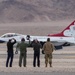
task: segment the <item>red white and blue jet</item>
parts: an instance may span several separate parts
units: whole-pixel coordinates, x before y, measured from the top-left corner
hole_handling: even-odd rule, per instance
[[[56,49],[60,49],[64,46],[68,46],[73,45],[75,44],[75,21],[72,22],[72,23],[61,32],[57,34],[51,34],[53,35],[49,34],[48,36],[38,36],[26,35],[15,33],[7,33],[1,36],[0,39],[0,43],[4,43],[8,42],[8,40],[13,38],[16,39],[17,42],[21,42],[21,39],[24,38],[25,38],[25,40],[28,44],[29,40],[29,38],[32,43],[34,39],[38,39],[36,40],[41,41],[39,42],[43,45],[47,40],[47,38],[50,38],[51,42],[53,43],[56,48]],[[58,48],[59,47],[61,48]]]

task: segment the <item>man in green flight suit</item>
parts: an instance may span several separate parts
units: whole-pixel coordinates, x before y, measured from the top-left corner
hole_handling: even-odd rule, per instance
[[[26,67],[26,60],[27,50],[27,46],[28,48],[29,44],[25,43],[25,39],[23,38],[22,37],[21,41],[22,42],[17,44],[17,48],[21,49],[20,50],[19,63],[20,68],[22,65],[22,59],[23,61],[23,66]]]

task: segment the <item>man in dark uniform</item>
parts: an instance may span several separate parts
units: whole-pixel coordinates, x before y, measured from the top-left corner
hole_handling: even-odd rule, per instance
[[[10,59],[10,65],[9,66],[12,67],[13,57],[14,53],[13,52],[13,46],[16,42],[17,41],[13,38],[14,39],[9,39],[9,41],[7,43],[7,54],[8,54],[6,63],[6,67],[8,67],[9,59]],[[14,40],[14,41],[13,42],[13,40]]]
[[[32,45],[34,50],[34,55],[33,66],[36,67],[36,57],[37,59],[37,66],[40,67],[40,48],[42,48],[42,46],[37,39],[35,39]]]

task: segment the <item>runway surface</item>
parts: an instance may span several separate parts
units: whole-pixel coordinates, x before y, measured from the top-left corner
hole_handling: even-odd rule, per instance
[[[35,67],[34,69],[33,64],[33,49],[32,48],[28,48],[27,51],[27,67],[21,67],[21,69],[18,65],[19,57],[19,52],[18,54],[14,54],[13,66],[11,69],[10,67],[6,68],[5,66],[7,55],[7,51],[6,46],[7,45],[4,44],[0,45],[1,49],[0,50],[0,74],[3,75],[10,75],[8,74],[14,75],[12,74],[19,75],[39,75],[37,74],[42,75],[42,74],[44,75],[48,74],[47,75],[51,74],[49,75],[61,75],[59,74],[64,75],[74,75],[75,73],[75,46],[69,47],[65,47],[61,50],[57,50],[53,52],[53,58],[52,63],[53,61],[53,67],[52,68],[48,66],[49,67],[45,68],[44,57],[44,56],[41,52],[41,50],[40,53],[41,53],[40,56],[40,60],[41,64],[40,62],[41,66],[39,67]],[[14,51],[15,53],[15,49],[14,47]]]

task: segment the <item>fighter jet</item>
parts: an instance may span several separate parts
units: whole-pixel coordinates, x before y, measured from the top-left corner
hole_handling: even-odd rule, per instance
[[[61,33],[49,35],[47,36],[39,36],[25,35],[17,33],[7,33],[1,36],[0,39],[0,43],[5,43],[9,41],[7,40],[14,38],[17,42],[21,42],[21,39],[24,38],[26,42],[27,43],[28,43],[30,39],[31,43],[35,40],[33,39],[37,39],[42,45],[47,41],[47,38],[50,38],[50,40],[54,45],[56,49],[62,49],[64,45],[65,46],[70,46],[75,44],[75,21],[73,21],[68,27],[64,29]]]

